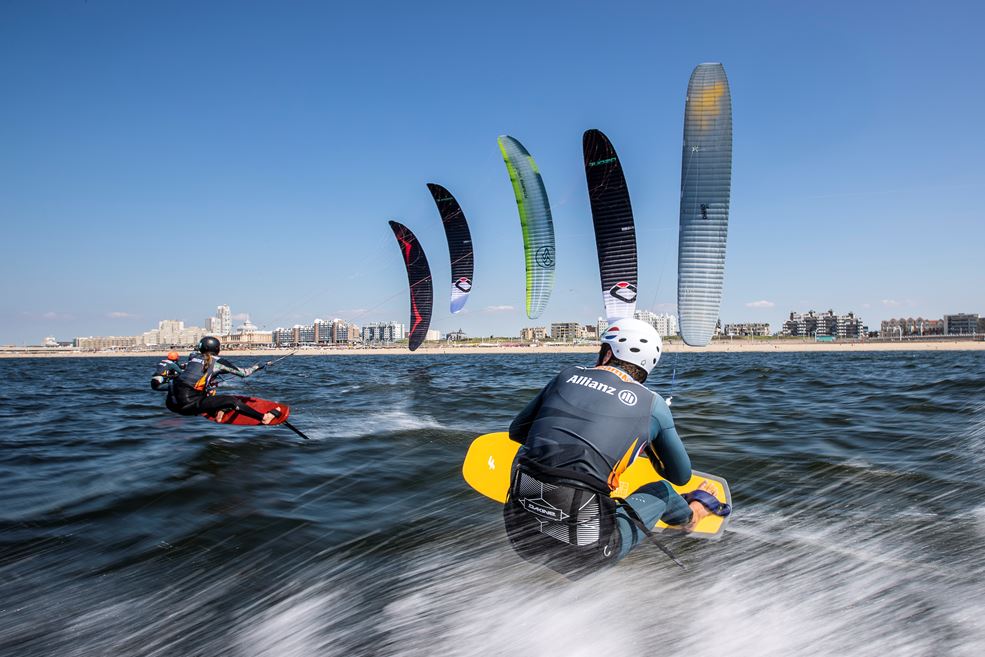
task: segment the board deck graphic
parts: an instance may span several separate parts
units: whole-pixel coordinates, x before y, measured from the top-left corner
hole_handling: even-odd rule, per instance
[[[281,403],[252,397],[242,396],[237,396],[238,399],[257,412],[264,414],[276,408],[280,408],[281,415],[270,422],[270,424],[264,426],[273,426],[285,422],[288,418],[290,413],[290,409],[288,405]],[[202,415],[211,421],[223,424],[228,424],[248,426],[255,426],[263,424],[258,420],[253,419],[234,411],[227,411],[224,416],[221,422],[218,422],[214,416],[206,415]]]
[[[462,470],[464,479],[474,490],[502,504],[506,501],[512,466],[520,445],[510,439],[506,431],[479,436],[472,442],[465,459]],[[625,498],[642,485],[664,479],[653,468],[648,458],[640,457],[619,478],[619,487],[610,494],[615,497]],[[693,470],[691,479],[683,486],[672,485],[675,490],[682,493],[696,489],[704,480],[710,482],[718,499],[727,503],[732,503],[729,485],[723,478]],[[700,521],[695,529],[687,535],[696,538],[719,539],[728,523],[729,518],[710,515]],[[683,531],[659,521],[653,531]]]

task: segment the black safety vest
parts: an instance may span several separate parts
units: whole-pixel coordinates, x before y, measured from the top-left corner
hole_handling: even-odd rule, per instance
[[[572,367],[564,370],[548,385],[513,472],[509,495],[504,510],[505,525],[513,547],[525,559],[543,564],[570,577],[580,576],[612,560],[619,553],[620,537],[615,528],[615,512],[621,502],[609,496],[619,486],[618,478],[649,442],[651,407],[656,395],[619,370],[607,367],[593,368]]]
[[[205,394],[213,385],[215,377],[215,365],[218,359],[215,355],[211,358],[208,366],[205,365],[205,357],[201,354],[193,353],[189,357],[184,369],[174,382],[179,386]]]

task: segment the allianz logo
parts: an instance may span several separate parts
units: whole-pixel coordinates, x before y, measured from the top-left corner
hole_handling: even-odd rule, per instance
[[[622,390],[618,395],[618,399],[623,403],[628,406],[633,406],[637,403],[638,399],[635,393],[631,391],[627,390]]]
[[[622,390],[616,395],[616,388],[597,381],[588,376],[580,375],[572,375],[565,383],[572,383],[602,392],[608,395],[617,396],[620,402],[628,406],[633,406],[637,403],[638,399],[636,394],[629,390]]]
[[[601,383],[587,376],[581,375],[573,375],[565,382],[584,386],[588,388],[594,389],[609,395],[614,395],[616,388]]]

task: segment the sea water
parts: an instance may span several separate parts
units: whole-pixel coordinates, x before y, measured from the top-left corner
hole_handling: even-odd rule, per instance
[[[981,655],[985,641],[985,353],[668,354],[647,385],[673,400],[672,411],[695,467],[728,478],[736,506],[729,530],[719,543],[668,537],[668,544],[690,568],[684,572],[653,547],[644,544],[615,568],[573,583],[518,559],[505,542],[499,506],[471,491],[461,478],[460,465],[473,436],[499,430],[565,365],[592,362],[586,354],[294,357],[246,380],[230,382],[225,391],[290,402],[292,421],[312,438],[305,442],[283,427],[231,427],[171,414],[148,384],[156,358],[0,360],[0,656],[145,655],[291,657],[322,655],[731,655]]]

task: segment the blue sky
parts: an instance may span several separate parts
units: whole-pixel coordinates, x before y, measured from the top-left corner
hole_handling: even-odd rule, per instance
[[[0,5],[0,343],[37,343],[46,335],[135,334],[172,317],[200,326],[221,302],[266,328],[338,316],[361,323],[407,317],[406,277],[387,219],[398,219],[417,232],[431,260],[437,294],[433,328],[479,334],[518,334],[520,327],[559,321],[593,321],[602,308],[580,144],[583,130],[596,127],[609,135],[624,165],[638,227],[641,306],[662,312],[676,308],[676,251],[683,104],[689,73],[698,62],[722,61],[730,78],[734,110],[733,182],[723,321],[780,321],[790,310],[854,310],[872,326],[891,316],[985,311],[981,193],[985,187],[983,10],[979,3],[752,3],[555,2],[437,3],[6,2]],[[518,137],[539,163],[552,204],[557,238],[557,285],[547,312],[536,322],[525,319],[522,238],[511,187],[495,141],[500,133]],[[450,279],[443,229],[425,184],[433,180],[453,191],[469,217],[476,247],[476,281],[466,313],[451,317],[445,301]]]

